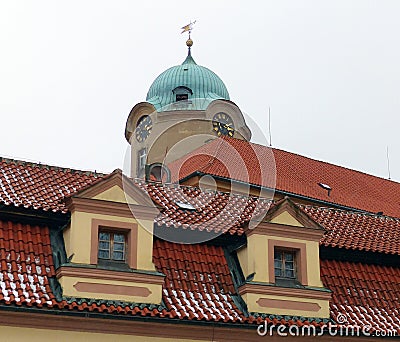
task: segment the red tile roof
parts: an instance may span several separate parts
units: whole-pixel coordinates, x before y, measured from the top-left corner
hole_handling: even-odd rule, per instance
[[[362,327],[370,324],[372,330],[388,331],[393,330],[400,334],[400,267],[394,267],[371,265],[359,263],[321,260],[321,277],[324,285],[332,290],[332,299],[330,303],[331,313],[332,317],[336,320],[339,314],[344,316],[348,324]]]
[[[0,161],[0,203],[7,205],[13,205],[19,207],[42,209],[46,211],[66,211],[64,204],[59,201],[67,196],[92,183],[103,176],[102,174],[96,174],[92,172],[88,172],[33,163],[1,158]]]
[[[160,214],[155,220],[156,224],[159,226],[211,231],[215,233],[222,233],[227,232],[240,235],[244,233],[243,225],[253,217],[256,217],[267,211],[271,203],[269,200],[250,196],[244,196],[220,192],[208,191],[203,191],[196,187],[192,187],[169,185],[162,185],[159,183],[152,183],[138,182],[139,187],[146,191],[154,202],[162,208]],[[185,204],[191,206],[194,210],[183,209],[179,204]]]
[[[236,293],[222,247],[203,244],[191,245],[182,245],[155,239],[154,250],[154,261],[157,269],[166,275],[165,283],[163,287],[163,301],[165,305],[142,305],[131,303],[110,303],[76,298],[57,300],[50,285],[49,278],[55,275],[51,251],[49,229],[45,227],[0,221],[0,261],[1,265],[0,280],[0,302],[9,305],[20,305],[42,307],[57,309],[132,315],[165,317],[181,319],[245,323],[261,323],[264,318],[244,315],[235,303],[233,297]],[[321,275],[324,285],[332,290],[331,315],[335,320],[340,313],[346,315],[348,323],[361,326],[369,324],[375,329],[387,331],[393,329],[400,333],[400,314],[398,305],[400,297],[400,268],[353,263],[321,260]],[[279,317],[266,317],[268,323],[281,324],[309,324],[320,325],[324,322],[308,321]]]
[[[253,215],[257,217],[262,210],[267,211],[270,205],[269,201],[250,196],[244,196],[219,192],[205,192],[196,187],[178,186],[139,182],[139,186],[146,191],[155,203],[161,207],[161,211],[155,221],[158,226],[168,228],[168,227],[205,230],[217,233],[223,233],[227,232],[232,235],[242,235],[246,224]],[[338,209],[298,204],[297,206],[314,221],[326,229],[326,233],[319,243],[324,246],[400,255],[400,219],[360,212],[349,211]],[[179,208],[178,201],[189,204],[197,209],[192,211]],[[281,200],[271,205],[278,205],[285,200]]]
[[[181,179],[197,171],[213,175],[242,181],[257,185],[268,186],[275,185],[272,175],[264,170],[273,170],[276,164],[276,189],[285,192],[340,205],[350,208],[363,210],[374,213],[382,211],[386,215],[400,218],[400,183],[369,175],[364,173],[281,150],[267,147],[237,139],[224,137],[215,140],[191,153],[170,165],[174,179]],[[329,195],[327,190],[323,189],[318,183],[328,184],[332,189]]]
[[[0,284],[1,288],[0,297],[0,303],[31,306],[83,311],[91,311],[109,313],[119,313],[147,316],[169,317],[170,315],[165,308],[140,307],[139,305],[106,305],[95,302],[74,300],[70,301],[65,300],[57,301],[50,284],[49,279],[55,276],[54,266],[50,241],[50,232],[48,227],[0,221]]]
[[[155,317],[164,317],[188,320],[214,321],[236,323],[260,323],[264,321],[262,317],[245,316],[238,308],[234,302],[233,297],[236,293],[222,247],[213,246],[204,244],[190,245],[183,245],[159,240],[155,240],[153,252],[154,260],[157,269],[166,275],[165,283],[163,287],[163,300],[164,304],[156,305],[116,302],[81,298],[66,298],[58,300],[51,287],[49,279],[55,275],[50,242],[50,231],[48,227],[0,221],[0,262],[1,266],[0,277],[0,304],[24,306],[62,310],[68,310]],[[291,319],[287,317],[266,317],[268,323],[291,325],[296,324],[302,325],[307,324],[320,325],[324,323],[320,320]]]
[[[222,247],[210,246],[198,244],[194,245],[185,245],[156,240],[154,247],[154,261],[158,270],[166,275],[163,291],[163,299],[168,309],[180,318],[221,321],[241,322],[246,319],[242,312],[237,308],[231,296],[236,293]]]
[[[243,224],[260,211],[268,208],[269,202],[252,197],[248,197],[217,192],[204,192],[197,188],[191,187],[162,186],[156,183],[150,183],[138,182],[139,186],[148,192],[153,200],[163,208],[161,214],[157,217],[156,222],[159,226],[170,227],[179,227],[220,232],[222,227],[231,234],[243,235]],[[0,199],[4,204],[56,211],[66,211],[64,204],[59,201],[63,198],[69,196],[105,177],[104,175],[12,160],[2,159],[0,163]],[[392,254],[400,254],[400,221],[391,217],[368,215],[346,211],[308,206],[302,206],[306,213],[317,222],[326,228],[328,232],[320,243],[326,246],[355,249]],[[192,204],[197,210],[193,211],[183,210],[175,203],[179,201]],[[347,170],[358,175],[356,171]],[[375,179],[376,177],[361,174]]]
[[[239,180],[248,183],[270,187],[274,187],[276,180],[275,176],[276,172],[273,150],[264,146],[254,144],[241,140],[226,137],[222,137],[214,140],[208,144],[206,144],[169,165],[171,172],[172,179],[176,181],[197,171],[230,179]]]
[[[4,222],[0,221],[0,287],[1,285],[0,299],[8,304],[11,303],[33,305],[52,305],[55,298],[49,285],[48,278],[55,275],[51,249],[49,231],[47,227],[43,227],[18,224],[20,223]]]
[[[282,191],[352,208],[363,210],[374,213],[381,211],[386,215],[400,218],[400,183],[384,179],[335,165],[315,160],[292,153],[259,145],[236,139],[225,137],[214,141],[200,148],[183,159],[171,165],[171,169],[176,178],[182,178],[196,171],[247,182],[258,185],[275,186],[274,174],[276,164],[276,189]],[[60,202],[64,197],[69,196],[105,176],[100,174],[1,158],[0,163],[0,202],[9,205],[21,206],[29,208],[57,211],[65,211],[64,204]],[[329,197],[328,192],[317,184],[322,183],[329,185],[332,189]]]
[[[313,206],[307,206],[301,205],[300,208],[310,216],[315,221],[325,228],[327,232],[320,242],[324,246],[344,248],[347,249],[360,250],[390,254],[396,254],[400,255],[400,219],[389,217],[329,208],[324,208]]]
[[[139,186],[150,194],[151,198],[164,209],[155,221],[159,226],[188,228],[190,223],[191,229],[210,230],[217,232],[223,227],[232,234],[243,234],[243,223],[249,220],[254,210],[258,213],[260,209],[266,209],[270,203],[261,201],[254,197],[248,197],[217,192],[204,192],[197,188],[189,187],[162,186],[156,183],[148,183],[140,182]],[[0,199],[3,203],[39,209],[58,211],[65,211],[65,207],[59,200],[89,186],[105,176],[85,172],[17,161],[3,159],[0,163]],[[366,215],[352,212],[308,206],[302,206],[306,213],[317,222],[324,226],[329,232],[321,242],[323,245],[342,248],[355,249],[394,254],[400,254],[400,220],[382,216]],[[176,202],[191,203],[198,211],[189,211],[180,209]]]
[[[163,297],[165,306],[143,305],[132,303],[108,303],[74,298],[57,300],[49,281],[55,275],[51,249],[49,228],[40,226],[0,221],[0,302],[9,305],[25,305],[58,309],[134,315],[228,322],[262,322],[260,317],[246,317],[236,305],[233,299],[236,294],[222,248],[205,244],[181,245],[155,239],[154,261],[158,270],[166,274]],[[400,329],[398,306],[400,295],[400,271],[398,267],[378,266],[355,263],[321,260],[321,273],[324,284],[334,292],[331,307],[332,318],[337,318],[339,313],[346,314],[349,323],[372,324],[375,329]],[[59,200],[98,180],[102,175],[7,160],[0,161],[0,201],[5,204],[54,211],[66,211]],[[225,220],[230,220],[230,215],[237,215],[237,210],[245,208],[237,225],[233,225],[231,234],[243,234],[242,224],[252,215],[257,199],[234,195],[227,201],[226,194],[201,192],[200,189],[139,183],[164,210],[157,219],[157,225],[183,226],[191,222],[197,222],[202,229],[217,230],[221,222],[208,225],[207,219],[229,207]],[[309,206],[299,206],[313,219],[327,228],[328,232],[321,242],[325,246],[348,248],[392,254],[399,254],[399,228],[397,219]],[[273,318],[274,324],[304,324],[304,320],[300,321]],[[193,204],[197,211],[184,210],[177,205],[177,201]],[[353,175],[357,171],[347,170]],[[298,156],[303,161],[309,159]]]

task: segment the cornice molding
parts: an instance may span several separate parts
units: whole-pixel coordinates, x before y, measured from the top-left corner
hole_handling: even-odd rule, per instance
[[[161,274],[153,274],[137,272],[125,272],[119,271],[107,270],[96,268],[73,267],[69,266],[62,266],[56,270],[56,276],[58,279],[64,276],[69,277],[96,279],[108,280],[115,281],[132,282],[148,284],[163,285],[165,276]]]
[[[153,220],[160,212],[153,206],[146,206],[135,204],[131,204],[119,202],[114,202],[95,199],[85,198],[73,197],[66,200],[66,205],[69,211],[73,212],[76,211],[91,213],[103,214],[107,215],[124,217],[129,218],[138,218],[142,219]]]
[[[276,236],[286,238],[293,238],[311,241],[319,242],[324,235],[324,231],[320,229],[308,228],[303,227],[286,225],[274,223],[266,222],[260,222],[255,229],[247,229],[245,232],[246,236],[248,237],[255,234],[262,235]]]
[[[249,293],[261,295],[280,296],[284,297],[303,298],[319,300],[331,300],[331,292],[327,292],[326,290],[317,290],[306,288],[288,288],[276,286],[272,286],[268,284],[263,285],[258,283],[252,283],[248,282],[238,288],[240,296]]]

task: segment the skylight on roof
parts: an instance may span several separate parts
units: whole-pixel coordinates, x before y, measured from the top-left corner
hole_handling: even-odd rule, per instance
[[[196,208],[192,205],[189,203],[182,202],[178,201],[175,201],[175,204],[178,205],[179,208],[187,210],[196,210]]]
[[[324,183],[318,183],[318,185],[324,189],[329,191],[333,189],[328,185]]]

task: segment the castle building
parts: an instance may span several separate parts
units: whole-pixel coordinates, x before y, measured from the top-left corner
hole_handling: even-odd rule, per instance
[[[307,342],[313,334],[324,340],[380,340],[381,336],[400,335],[400,183],[251,142],[251,132],[240,109],[230,98],[225,84],[214,72],[197,64],[192,55],[193,40],[187,40],[188,54],[184,62],[161,73],[151,85],[145,101],[134,105],[127,119],[125,136],[131,147],[131,167],[128,175],[117,169],[108,175],[2,158],[0,162],[0,327],[8,341],[47,340],[108,341],[111,337],[123,341],[225,341],[282,340],[288,336]]]

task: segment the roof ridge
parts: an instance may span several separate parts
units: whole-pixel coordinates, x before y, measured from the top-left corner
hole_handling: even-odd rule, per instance
[[[188,185],[176,183],[162,183],[155,181],[150,180],[146,181],[142,179],[136,178],[134,179],[130,178],[135,184],[144,185],[152,185],[165,187],[172,188],[189,189],[193,189],[198,190],[204,193],[208,193],[211,192],[224,195],[232,195],[242,199],[250,198],[256,200],[267,200],[273,202],[273,200],[271,199],[266,198],[248,194],[249,195],[238,193],[234,193],[226,192],[218,190],[206,189],[204,190],[197,186]]]
[[[395,217],[383,214],[371,213],[372,212],[353,210],[347,210],[342,208],[324,207],[314,205],[310,204],[306,204],[296,203],[296,205],[303,209],[304,208],[314,208],[318,210],[331,211],[339,212],[343,212],[347,214],[356,214],[364,216],[368,216],[376,218],[381,218],[390,219],[397,222],[400,222],[400,218]]]
[[[42,168],[46,168],[50,170],[60,171],[67,172],[83,174],[97,176],[103,176],[107,175],[107,173],[97,172],[98,171],[83,170],[66,167],[59,166],[47,164],[46,163],[36,162],[25,160],[10,158],[0,156],[0,163],[5,162],[3,163],[9,164],[14,163],[14,164],[23,166],[28,165],[34,167]]]

